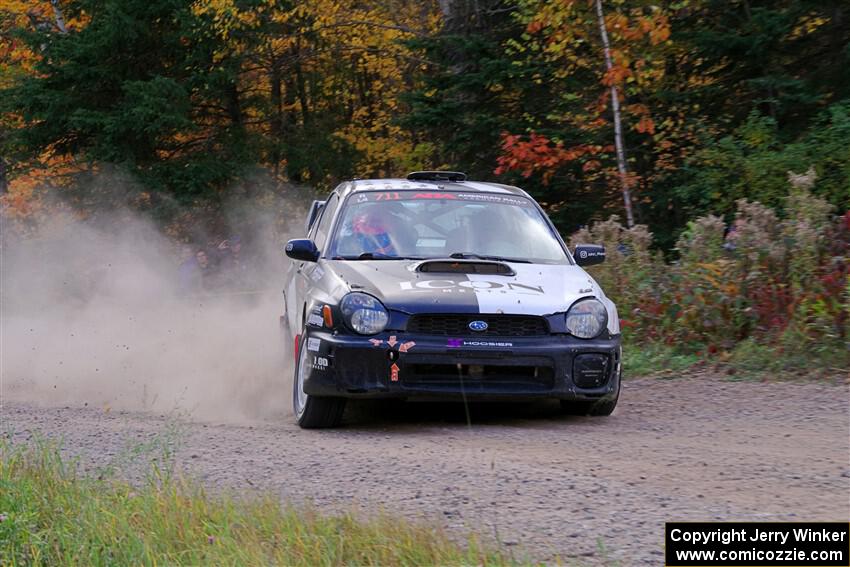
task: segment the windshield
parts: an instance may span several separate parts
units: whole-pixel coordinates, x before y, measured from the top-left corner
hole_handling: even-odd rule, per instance
[[[568,263],[567,256],[540,211],[529,199],[513,195],[486,193],[395,191],[357,193],[348,198],[325,256],[338,259],[453,258],[473,258],[541,263]]]

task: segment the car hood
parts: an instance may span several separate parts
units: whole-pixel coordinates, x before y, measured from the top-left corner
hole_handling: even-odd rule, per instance
[[[604,297],[595,281],[580,267],[573,265],[528,264],[504,262],[514,271],[513,275],[461,273],[416,272],[419,261],[350,261],[328,260],[327,265],[351,291],[362,291],[373,295],[382,301],[387,308],[410,313],[495,313],[545,315],[566,311],[573,302],[580,298],[592,296]]]

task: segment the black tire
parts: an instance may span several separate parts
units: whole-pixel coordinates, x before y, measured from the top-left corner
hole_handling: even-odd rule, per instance
[[[341,421],[346,403],[346,398],[324,397],[318,397],[306,394],[302,389],[302,384],[299,379],[301,366],[306,363],[308,355],[306,349],[306,340],[299,341],[298,356],[295,362],[293,381],[293,411],[297,423],[302,429],[329,428],[338,426]],[[306,335],[302,332],[302,338]],[[304,395],[301,399],[299,394]]]
[[[617,405],[620,391],[619,386],[616,393],[613,398],[603,398],[598,400],[588,401],[561,400],[561,412],[567,415],[584,416],[607,416],[611,415]]]

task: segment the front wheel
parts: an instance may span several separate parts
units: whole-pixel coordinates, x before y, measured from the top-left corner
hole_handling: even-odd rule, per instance
[[[297,423],[302,428],[308,429],[315,428],[329,428],[339,426],[346,403],[345,398],[323,397],[318,397],[307,394],[304,390],[304,382],[310,367],[310,354],[303,339],[305,335],[302,333],[298,348],[298,357],[295,368],[295,374],[293,382],[293,409]]]
[[[567,415],[586,416],[608,416],[612,414],[618,402],[620,391],[620,386],[618,386],[616,394],[610,398],[604,398],[599,400],[587,401],[560,400],[562,413]]]

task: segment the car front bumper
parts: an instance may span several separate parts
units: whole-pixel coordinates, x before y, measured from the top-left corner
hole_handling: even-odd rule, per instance
[[[620,336],[584,340],[557,334],[539,337],[505,338],[476,337],[452,338],[386,332],[372,337],[337,334],[327,330],[309,329],[306,336],[300,338],[308,352],[307,360],[310,365],[304,384],[304,391],[309,395],[359,398],[385,397],[427,399],[476,399],[503,400],[549,398],[572,400],[599,400],[615,397],[619,390],[621,375],[621,349]]]

